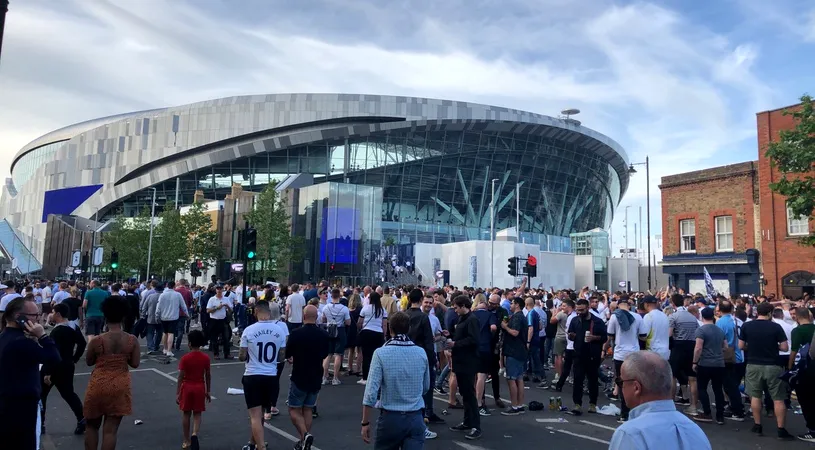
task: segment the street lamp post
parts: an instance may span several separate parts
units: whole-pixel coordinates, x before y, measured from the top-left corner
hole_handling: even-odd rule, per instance
[[[98,219],[99,207],[97,207],[95,212],[94,219],[94,227],[92,231],[92,239],[90,249],[90,255],[89,259],[90,271],[89,276],[92,281],[93,278],[94,271],[93,268],[94,266],[93,261],[95,250],[95,239],[96,231],[98,227]]]
[[[639,165],[644,165],[646,169],[646,212],[647,218],[646,222],[647,226],[647,250],[648,268],[647,281],[648,289],[650,290],[652,286],[651,269],[652,271],[651,256],[651,242],[650,223],[651,219],[650,212],[650,181],[649,158],[647,155],[644,162],[638,163],[631,163],[629,167],[629,173],[633,174],[637,172],[634,166]]]
[[[625,287],[625,292],[630,292],[629,272],[628,261],[628,250],[629,246],[628,239],[628,208],[630,208],[630,204],[625,207],[625,221],[624,225],[625,237],[625,247],[623,255],[624,259],[624,265]]]
[[[494,220],[495,216],[494,212],[495,204],[494,200],[495,190],[495,183],[498,179],[491,179],[491,191],[490,214],[490,240],[491,244],[490,251],[491,260],[490,281],[490,288],[494,288],[494,244]]]
[[[146,278],[148,282],[149,280],[151,266],[152,250],[153,233],[155,212],[156,196],[156,190],[157,190],[155,187],[151,188],[153,190],[151,210],[151,217],[149,233],[148,255],[147,266],[147,271]]]

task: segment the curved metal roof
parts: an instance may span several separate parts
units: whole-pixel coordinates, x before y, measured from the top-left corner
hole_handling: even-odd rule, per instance
[[[463,121],[508,121],[520,124],[515,131],[522,133],[527,131],[525,124],[531,129],[543,126],[566,132],[561,134],[566,142],[595,141],[589,149],[604,156],[621,178],[623,193],[627,184],[628,157],[624,149],[613,139],[589,128],[557,118],[515,109],[457,101],[412,97],[356,94],[312,94],[303,93],[236,96],[199,102],[186,105],[133,112],[86,121],[56,130],[34,140],[22,148],[14,157],[12,169],[22,156],[39,147],[55,142],[67,140],[100,127],[148,115],[165,115],[203,113],[219,110],[244,112],[263,102],[267,108],[284,104],[289,113],[265,122],[242,128],[238,134],[246,134],[286,126],[299,125],[306,126],[313,121],[313,111],[328,118],[371,116],[384,116],[401,117],[409,121],[438,120]],[[185,153],[193,147],[177,146],[174,151]],[[568,133],[575,133],[569,138]]]

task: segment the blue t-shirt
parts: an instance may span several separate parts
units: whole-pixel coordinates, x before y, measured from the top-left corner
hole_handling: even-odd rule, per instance
[[[490,328],[492,324],[498,327],[498,323],[496,315],[485,309],[481,309],[474,312],[479,322],[479,352],[484,353],[490,353],[491,349],[491,343],[493,334]]]
[[[501,303],[501,307],[502,307],[506,310],[509,315],[512,315],[511,308],[511,301],[508,299],[503,299]]]
[[[533,344],[539,343],[540,341],[539,330],[540,332],[540,316],[537,311],[533,310],[528,311],[527,318],[527,325],[533,329],[532,338],[530,342]]]
[[[736,329],[736,324],[732,314],[724,314],[716,321],[716,325],[725,333],[725,339],[730,347],[734,348],[735,352],[736,363],[744,363],[744,354],[738,345],[738,333]]]

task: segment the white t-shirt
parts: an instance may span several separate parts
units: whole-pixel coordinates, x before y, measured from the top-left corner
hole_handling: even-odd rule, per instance
[[[34,295],[35,301],[37,304],[41,304],[42,302],[41,288],[35,288],[33,289],[32,290],[32,294]]]
[[[628,312],[626,313],[634,317],[634,320],[627,331],[622,330],[618,321],[616,315],[612,314],[609,320],[607,333],[610,335],[615,335],[614,340],[614,354],[613,359],[617,361],[623,361],[625,357],[629,354],[639,351],[639,335],[643,320],[639,314]]]
[[[783,329],[787,338],[788,349],[791,345],[791,333],[794,327],[792,326],[783,319],[771,319],[776,323],[780,325]],[[791,351],[787,351],[779,351],[779,355],[784,356],[789,356]]]
[[[240,348],[247,348],[247,360],[244,375],[252,375],[277,376],[278,351],[286,346],[286,342],[282,329],[283,327],[276,322],[268,321],[260,321],[246,328],[243,333],[240,340]]]
[[[67,291],[61,290],[56,292],[53,296],[52,301],[55,305],[59,304],[66,299],[70,297],[70,295]]]
[[[212,296],[207,303],[207,309],[215,308],[223,304],[229,308],[233,307],[230,299],[226,297],[219,298],[216,296]],[[221,308],[210,314],[210,319],[222,320],[226,319],[227,308]]]
[[[388,316],[387,311],[382,307],[379,317],[374,317],[374,310],[373,305],[368,305],[363,307],[360,313],[360,317],[362,318],[363,322],[362,330],[369,330],[381,333],[383,332],[383,322]]]
[[[46,285],[46,287],[41,289],[42,301],[44,303],[50,303],[52,300],[52,295],[51,288]]]
[[[655,309],[645,315],[640,333],[647,335],[646,340],[646,349],[656,352],[665,359],[668,360],[670,356],[669,343],[669,333],[670,325],[668,317],[659,309]]]
[[[4,295],[0,301],[0,312],[4,312],[5,311],[8,304],[13,300],[22,296],[16,292],[14,293]]]
[[[305,297],[300,293],[294,293],[289,295],[286,299],[286,303],[290,308],[290,314],[286,317],[289,323],[297,324],[303,322],[303,310],[306,305]]]
[[[567,338],[567,350],[574,350],[574,342],[573,340],[569,339],[568,334],[569,335],[568,331],[572,320],[577,315],[575,311],[573,311],[567,318],[566,322]]]
[[[280,320],[276,320],[278,321],[270,321],[273,323],[279,326],[284,336],[284,340],[288,338],[289,334],[289,330],[287,325],[284,321]]]
[[[339,329],[340,328],[344,327],[346,320],[350,321],[350,312],[347,307],[339,303],[328,303],[322,307],[322,315],[326,324],[336,323]]]

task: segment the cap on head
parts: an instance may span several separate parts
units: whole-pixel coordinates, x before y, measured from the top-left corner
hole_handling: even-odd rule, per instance
[[[658,300],[655,296],[651,295],[646,295],[643,299],[643,303],[648,304],[655,304],[659,303]]]

